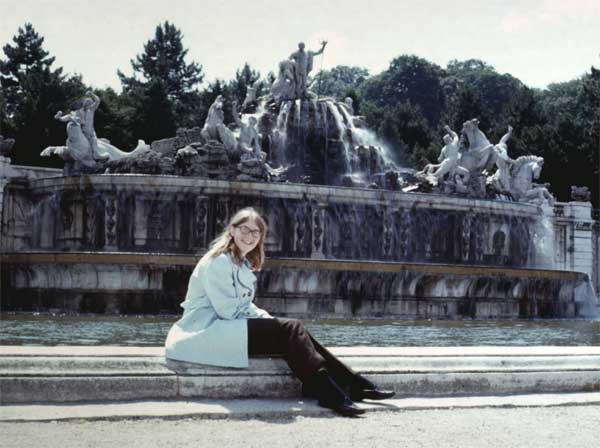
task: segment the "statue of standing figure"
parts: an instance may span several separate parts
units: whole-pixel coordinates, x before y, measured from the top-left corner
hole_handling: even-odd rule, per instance
[[[84,98],[83,98],[81,107],[75,111],[80,116],[82,125],[82,132],[89,142],[92,152],[92,157],[95,159],[102,159],[107,157],[100,157],[98,149],[98,141],[94,127],[94,115],[100,104],[100,98],[91,91],[87,91]]]
[[[315,52],[311,51],[305,51],[305,45],[302,41],[298,45],[298,50],[290,55],[290,59],[294,61],[294,72],[296,92],[296,97],[302,99],[307,97],[308,87],[307,89],[308,75],[313,67],[313,62],[314,56],[322,54],[327,44],[327,41],[322,41],[320,50]]]

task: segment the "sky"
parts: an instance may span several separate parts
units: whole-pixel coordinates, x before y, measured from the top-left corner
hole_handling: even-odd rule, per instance
[[[196,61],[203,66],[205,84],[217,78],[228,80],[247,62],[264,76],[295,50],[299,41],[305,41],[308,50],[318,50],[323,39],[329,42],[324,55],[315,60],[315,70],[331,68],[336,65],[354,65],[367,68],[372,75],[386,69],[393,58],[403,54],[414,54],[445,67],[449,60],[480,59],[495,67],[498,72],[511,74],[531,87],[543,88],[552,83],[571,80],[589,72],[591,65],[600,66],[600,0],[454,0],[450,1],[416,0],[301,0],[295,1],[241,0],[0,0],[0,46],[10,43],[20,27],[29,21],[44,39],[44,48],[56,57],[55,66],[62,66],[66,73],[81,74],[85,83],[97,88],[110,86],[120,91],[117,69],[131,75],[130,60],[142,52],[144,43],[153,37],[157,25],[165,21],[175,24],[183,33],[183,46],[189,49],[187,62]]]

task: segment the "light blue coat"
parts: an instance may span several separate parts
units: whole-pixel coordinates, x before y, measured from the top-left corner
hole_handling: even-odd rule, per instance
[[[248,335],[246,318],[272,318],[269,314],[252,303],[255,293],[256,276],[250,269],[248,261],[244,260],[241,267],[234,263],[229,253],[224,253],[203,265],[197,264],[190,278],[185,300],[180,306],[185,309],[182,318],[176,322],[170,330],[165,343],[166,357],[175,360],[211,365],[244,368],[248,368]]]

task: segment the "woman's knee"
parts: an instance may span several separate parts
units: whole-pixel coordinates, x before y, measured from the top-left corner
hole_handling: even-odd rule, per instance
[[[304,326],[301,320],[297,319],[280,319],[282,328],[288,333],[295,333],[304,331]]]

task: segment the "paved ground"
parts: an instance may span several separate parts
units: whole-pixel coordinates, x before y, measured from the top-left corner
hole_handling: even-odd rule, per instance
[[[331,415],[309,416],[293,416],[264,419],[212,419],[182,418],[171,420],[156,419],[103,421],[79,421],[0,423],[0,447],[42,447],[46,448],[85,447],[175,447],[179,448],[218,447],[300,447],[304,448],[321,447],[379,447],[503,448],[510,447],[545,448],[588,447],[597,446],[600,435],[600,405],[579,405],[573,406],[498,408],[411,410],[373,412],[358,418],[344,418]]]

